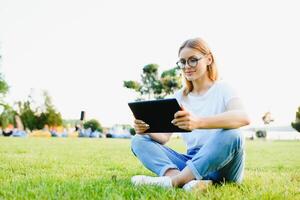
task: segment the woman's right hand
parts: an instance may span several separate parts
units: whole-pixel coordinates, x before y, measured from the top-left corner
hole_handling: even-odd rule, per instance
[[[134,128],[137,134],[140,134],[143,135],[147,133],[143,133],[151,127],[143,121],[141,120],[135,119],[134,122]]]

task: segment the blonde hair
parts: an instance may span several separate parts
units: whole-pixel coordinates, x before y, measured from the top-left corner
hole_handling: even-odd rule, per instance
[[[203,54],[206,55],[210,55],[212,60],[211,64],[207,66],[208,76],[210,80],[215,81],[218,79],[218,72],[214,57],[207,44],[203,39],[199,38],[195,38],[187,40],[180,46],[179,51],[178,53],[179,55],[183,48],[189,48],[197,50]],[[184,89],[183,93],[185,96],[193,90],[193,86],[191,81],[188,81],[185,77],[185,81],[186,85]]]

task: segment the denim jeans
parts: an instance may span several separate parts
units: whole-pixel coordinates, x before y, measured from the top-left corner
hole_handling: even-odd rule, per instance
[[[15,137],[26,137],[27,135],[27,133],[25,131],[21,130],[13,130],[12,136]]]
[[[245,158],[244,147],[244,135],[237,129],[232,129],[228,130],[221,130],[209,137],[205,144],[195,149],[188,149],[187,154],[181,154],[166,146],[160,144],[153,140],[147,135],[143,136],[141,135],[137,135],[132,138],[131,148],[136,157],[142,162],[144,166],[159,176],[164,176],[164,175],[168,169],[176,169],[181,170],[187,166],[192,172],[196,179],[211,180],[215,182],[232,182],[241,183],[243,178],[244,170],[244,162]]]

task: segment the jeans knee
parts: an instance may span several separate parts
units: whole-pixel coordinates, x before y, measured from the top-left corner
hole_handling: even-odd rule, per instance
[[[131,149],[135,155],[140,149],[141,149],[145,146],[145,142],[149,142],[149,137],[141,135],[138,135],[138,134],[134,136],[131,140]]]
[[[224,137],[224,141],[226,141],[226,143],[232,144],[236,146],[238,149],[243,148],[244,144],[244,137],[242,132],[238,129],[227,129],[229,130],[224,130],[223,129],[222,134]]]

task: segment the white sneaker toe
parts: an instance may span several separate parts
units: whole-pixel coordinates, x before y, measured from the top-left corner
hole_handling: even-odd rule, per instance
[[[212,181],[210,180],[193,180],[189,182],[184,185],[183,188],[186,191],[190,191],[196,189],[202,191],[207,190],[208,187],[212,185]]]
[[[171,178],[166,176],[160,177],[154,177],[142,175],[135,175],[137,176],[133,176],[131,179],[132,184],[136,186],[145,185],[152,185],[159,186],[167,188],[171,188],[172,187],[172,183]]]

